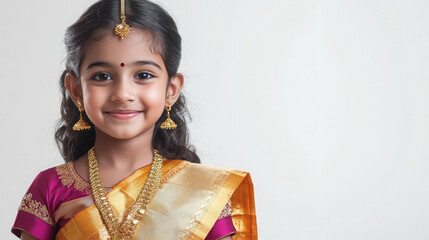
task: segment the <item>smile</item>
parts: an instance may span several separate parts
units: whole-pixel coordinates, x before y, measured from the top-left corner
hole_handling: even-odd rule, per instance
[[[123,120],[127,120],[133,118],[142,112],[143,111],[127,110],[118,110],[114,111],[106,112],[108,114],[112,117],[116,119]]]

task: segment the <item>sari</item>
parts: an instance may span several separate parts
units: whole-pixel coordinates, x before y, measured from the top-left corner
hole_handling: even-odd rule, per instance
[[[257,232],[253,186],[252,181],[249,173],[233,169],[214,167],[181,160],[167,160],[163,162],[161,186],[154,196],[148,209],[136,228],[134,239],[138,240],[149,239],[207,239],[212,240],[231,235],[234,240],[243,239],[257,239]],[[25,195],[20,207],[12,232],[19,237],[21,231],[25,231],[40,239],[75,240],[108,239],[108,232],[96,207],[93,202],[89,183],[79,176],[72,163],[67,163],[60,166],[43,171],[36,178]],[[134,202],[148,176],[151,164],[139,169],[132,174],[115,185],[107,194],[112,209],[116,216],[121,219],[129,206]]]

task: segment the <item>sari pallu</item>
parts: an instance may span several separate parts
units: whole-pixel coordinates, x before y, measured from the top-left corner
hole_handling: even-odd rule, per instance
[[[138,240],[149,239],[204,239],[212,228],[229,199],[232,211],[230,216],[237,233],[233,236],[233,240],[242,239],[257,239],[257,233],[253,187],[251,179],[248,173],[237,170],[213,167],[179,160],[170,160],[168,164],[163,166],[163,177],[160,188],[154,197],[146,213],[136,229],[134,239]],[[108,233],[103,223],[97,208],[92,205],[74,215],[59,231],[56,236],[56,240],[75,240],[108,239]],[[128,206],[134,202],[148,175],[148,171],[137,170],[134,174],[117,184],[107,195],[113,211],[121,219]]]

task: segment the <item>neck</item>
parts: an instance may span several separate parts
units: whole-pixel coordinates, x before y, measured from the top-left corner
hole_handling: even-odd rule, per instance
[[[144,134],[131,139],[121,140],[123,139],[117,139],[110,136],[97,129],[96,130],[95,153],[100,169],[115,169],[121,171],[134,171],[142,167],[152,163],[153,153],[152,141],[153,131],[147,131],[151,134]]]

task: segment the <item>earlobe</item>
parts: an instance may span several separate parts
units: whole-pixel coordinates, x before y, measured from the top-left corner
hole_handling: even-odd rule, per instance
[[[170,100],[168,99],[172,99],[172,101],[171,105],[173,105],[175,101],[176,102],[179,97],[184,84],[184,78],[182,74],[178,73],[171,77],[171,80],[167,90],[166,101],[167,102]]]
[[[64,80],[65,85],[70,96],[72,100],[76,103],[78,99],[82,101],[82,92],[81,85],[78,79],[73,74],[69,73],[67,73]]]

